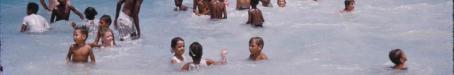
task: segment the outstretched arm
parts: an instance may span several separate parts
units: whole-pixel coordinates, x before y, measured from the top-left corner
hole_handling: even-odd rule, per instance
[[[49,11],[51,11],[48,7],[44,0],[40,0],[40,2],[43,7],[44,8]]]
[[[221,52],[221,60],[217,61],[207,59],[207,65],[212,65],[225,64],[227,63],[227,57],[226,59],[227,50],[226,49],[222,49]]]
[[[89,54],[90,52],[89,56],[90,54],[91,63],[94,63],[92,64],[96,63],[95,57],[93,51],[92,53],[92,49],[91,48]]]
[[[119,18],[119,13],[121,9],[121,7],[124,2],[124,0],[118,0],[115,13],[116,13],[115,16],[114,21],[114,25],[115,29],[118,29],[117,20],[118,16]]]
[[[82,15],[82,13],[77,10],[77,9],[72,6],[69,6],[71,10],[75,13],[76,13],[76,16],[77,14],[80,18],[80,19],[84,20],[84,15]]]

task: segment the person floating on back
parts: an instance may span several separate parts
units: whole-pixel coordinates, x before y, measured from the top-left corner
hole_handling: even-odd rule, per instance
[[[345,8],[340,12],[352,12],[354,10],[355,6],[354,7],[355,3],[355,0],[345,0],[344,2]]]
[[[46,31],[50,28],[49,23],[44,19],[45,18],[37,14],[39,8],[38,4],[31,2],[29,4],[28,2],[27,9],[27,16],[24,17],[20,31],[21,32],[27,32],[25,31],[32,32],[42,32]]]
[[[181,4],[183,4],[183,0],[174,0],[175,2],[176,8],[173,10],[178,11],[186,11],[188,7],[183,5]]]
[[[265,21],[262,15],[261,10],[258,9],[257,6],[259,2],[259,0],[251,0],[251,4],[252,8],[250,10],[249,8],[248,15],[249,13],[248,18],[248,22],[247,20],[246,24],[250,24],[254,26],[262,27],[264,21]]]
[[[50,22],[53,23],[56,21],[64,20],[68,21],[69,20],[70,12],[72,11],[77,14],[80,18],[80,19],[84,20],[84,16],[74,7],[72,5],[66,4],[68,3],[67,0],[58,0],[59,4],[52,10],[52,13]]]
[[[390,50],[389,57],[392,62],[392,63],[396,64],[391,68],[395,69],[400,70],[406,70],[407,68],[405,65],[405,63],[407,60],[406,56],[402,50],[400,49],[395,49],[391,51]]]
[[[211,8],[210,6],[211,16],[210,14],[211,18],[212,19],[226,19],[227,17],[226,7],[224,1],[225,0],[211,0]]]
[[[185,49],[184,51],[185,47],[185,44],[183,38],[179,37],[176,37],[172,39],[171,42],[171,53],[173,53],[174,54],[171,59],[171,63],[173,64],[177,64],[184,63],[184,59],[185,59],[184,55]]]
[[[99,28],[96,35],[95,40],[93,44],[96,45],[103,47],[112,47],[116,45],[115,42],[115,38],[113,34],[113,31],[108,27],[111,25],[112,21],[109,15],[104,15],[100,18],[99,23],[99,27],[97,28]],[[98,45],[99,40],[101,40],[101,45]]]
[[[193,62],[188,63],[183,66],[181,70],[184,71],[191,71],[200,70],[201,68],[217,64],[223,64],[227,63],[227,61],[226,56],[227,52],[224,48],[221,52],[221,59],[220,61],[216,61],[208,59],[206,59],[202,58],[203,52],[203,48],[201,44],[197,42],[195,42],[191,44],[190,47],[189,55],[190,55],[193,61]]]
[[[71,62],[74,63],[87,63],[89,58],[90,60],[91,58],[91,63],[95,63],[96,62],[94,54],[90,45],[85,43],[86,40],[88,36],[88,28],[85,26],[77,26],[74,31],[73,34],[73,36],[75,44],[72,44],[69,49],[66,59],[65,63]]]
[[[252,37],[249,41],[249,50],[251,54],[250,53],[249,60],[256,61],[267,60],[268,58],[262,51],[264,46],[264,42],[262,38],[260,37]]]

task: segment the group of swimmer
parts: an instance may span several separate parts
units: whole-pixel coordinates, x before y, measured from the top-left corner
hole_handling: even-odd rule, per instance
[[[86,22],[80,26],[73,22],[69,24],[74,28],[73,35],[74,44],[70,45],[68,53],[65,62],[68,63],[88,63],[90,58],[90,63],[96,63],[95,57],[92,48],[99,47],[103,48],[106,47],[116,47],[114,32],[110,27],[112,20],[109,15],[102,15],[99,19],[98,23],[95,22],[95,16],[98,14],[95,8],[91,7],[86,8],[83,14],[70,4],[69,0],[48,0],[48,6],[44,0],[40,0],[41,6],[51,13],[50,23],[54,23],[56,21],[64,20],[68,21],[71,10],[72,11]],[[139,14],[141,5],[143,0],[118,0],[117,5],[116,12],[113,23],[115,29],[119,31],[120,41],[140,39],[141,34],[139,24]],[[217,61],[203,58],[203,49],[202,44],[198,42],[194,42],[189,45],[189,50],[188,54],[192,57],[192,62],[184,62],[185,43],[182,37],[176,37],[171,40],[171,52],[173,55],[170,63],[175,64],[184,64],[181,69],[183,71],[195,70],[207,66],[227,63],[227,57],[226,59],[227,49],[221,49],[221,60]],[[209,15],[211,19],[226,19],[227,15],[226,8],[228,4],[227,0],[194,0],[193,11],[195,15]],[[37,14],[39,7],[38,3],[30,2],[27,6],[27,16],[25,16],[19,32],[42,32],[47,31],[50,27],[49,23],[45,19],[45,18]],[[264,21],[261,11],[257,7],[259,0],[237,0],[237,5],[236,9],[239,10],[249,9],[248,14],[248,21],[245,23],[261,27]],[[264,41],[262,37],[251,37],[249,41],[249,48],[250,54],[249,59],[253,61],[258,61],[267,60],[268,58],[265,53],[262,52],[264,45]],[[406,69],[405,62],[407,61],[406,56],[401,49],[395,49],[389,52],[389,59],[395,64],[394,69],[404,70]],[[350,12],[354,10],[355,0],[344,0],[345,8],[341,12]],[[175,11],[186,11],[188,7],[182,5],[183,0],[175,0],[175,4],[176,6]],[[89,43],[85,43],[88,37],[92,31],[96,36],[93,42]],[[271,7],[270,0],[261,0],[263,7]],[[286,1],[284,0],[277,0],[278,7],[285,7]]]

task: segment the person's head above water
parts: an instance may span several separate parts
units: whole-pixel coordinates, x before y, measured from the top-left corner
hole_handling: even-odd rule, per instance
[[[96,12],[95,8],[91,7],[87,7],[84,12],[85,16],[88,20],[94,20],[96,15],[97,15],[97,10]]]
[[[110,16],[108,15],[103,15],[102,17],[101,15],[100,22],[104,21],[107,25],[108,28],[111,24],[112,22],[112,21]],[[102,25],[101,22],[100,24]]]
[[[258,4],[260,0],[251,0],[250,5],[251,5],[253,9],[256,9]]]
[[[195,64],[199,64],[202,58],[203,52],[203,48],[201,44],[197,42],[193,42],[190,46],[189,56],[190,55],[192,57],[194,65]]]
[[[74,32],[73,33],[74,41],[77,43],[84,43],[88,37],[88,27],[84,26],[76,26]]]
[[[177,50],[182,48],[184,51],[184,45],[185,47],[183,38],[179,37],[174,37],[171,41],[171,49],[172,47],[171,53],[178,52],[174,50]]]
[[[401,69],[405,68],[404,65],[407,60],[406,56],[402,50],[400,49],[393,49],[395,50],[391,50],[389,54],[389,57],[393,64],[394,62],[395,66],[393,68],[397,69]]]
[[[263,39],[260,37],[252,37],[249,41],[249,45],[250,47],[254,45],[258,46],[258,47],[260,50],[260,52],[262,48],[263,50],[264,43]]]
[[[28,2],[27,9],[27,14],[36,14],[38,12],[39,8],[38,4],[34,3],[35,2],[30,2],[29,4]]]
[[[344,11],[352,11],[354,8],[355,0],[345,0],[344,3],[345,6]]]

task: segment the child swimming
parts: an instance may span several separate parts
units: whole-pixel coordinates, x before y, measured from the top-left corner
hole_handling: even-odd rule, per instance
[[[79,27],[75,27],[75,29],[73,33],[73,36],[75,44],[72,44],[69,49],[66,59],[65,63],[71,62],[76,63],[87,63],[89,58],[90,60],[91,58],[91,63],[95,63],[96,62],[94,54],[91,46],[85,43],[86,40],[88,36],[88,28],[86,26],[83,26]]]
[[[110,16],[108,15],[104,15],[100,18],[99,23],[99,28],[97,32],[97,34],[95,40],[93,44],[97,45],[100,39],[101,39],[101,45],[99,46],[106,47],[112,47],[116,45],[115,42],[115,38],[113,34],[113,31],[108,27],[110,26],[112,22]]]
[[[264,46],[264,42],[262,38],[260,37],[252,37],[249,41],[249,50],[251,54],[250,53],[249,60],[255,61],[266,60],[269,58],[262,52],[262,50]]]
[[[203,52],[203,48],[201,44],[197,42],[193,42],[190,46],[190,49],[189,54],[191,57],[193,61],[193,62],[188,63],[184,65],[181,69],[183,71],[189,71],[200,70],[201,68],[213,65],[219,64],[223,64],[227,63],[227,61],[226,57],[227,51],[225,49],[221,50],[221,59],[220,61],[216,61],[208,59],[204,59],[202,58]]]
[[[171,53],[173,53],[174,54],[171,59],[171,63],[174,64],[176,64],[183,63],[185,58],[184,55],[184,50],[185,52],[184,47],[185,49],[184,40],[180,37],[176,37],[172,39],[171,42]]]
[[[44,19],[45,18],[37,14],[39,8],[38,4],[31,2],[29,4],[28,2],[27,9],[27,16],[24,17],[20,31],[21,32],[42,32],[46,31],[50,28],[49,23]]]
[[[355,1],[356,0],[346,0],[344,1],[345,9],[344,7],[343,11],[340,12],[352,12],[354,10],[355,6],[354,7]]]
[[[405,65],[405,63],[407,60],[406,56],[402,50],[400,49],[393,49],[395,50],[391,50],[389,54],[389,57],[391,61],[395,64],[392,68],[398,70],[406,70],[407,68]]]

